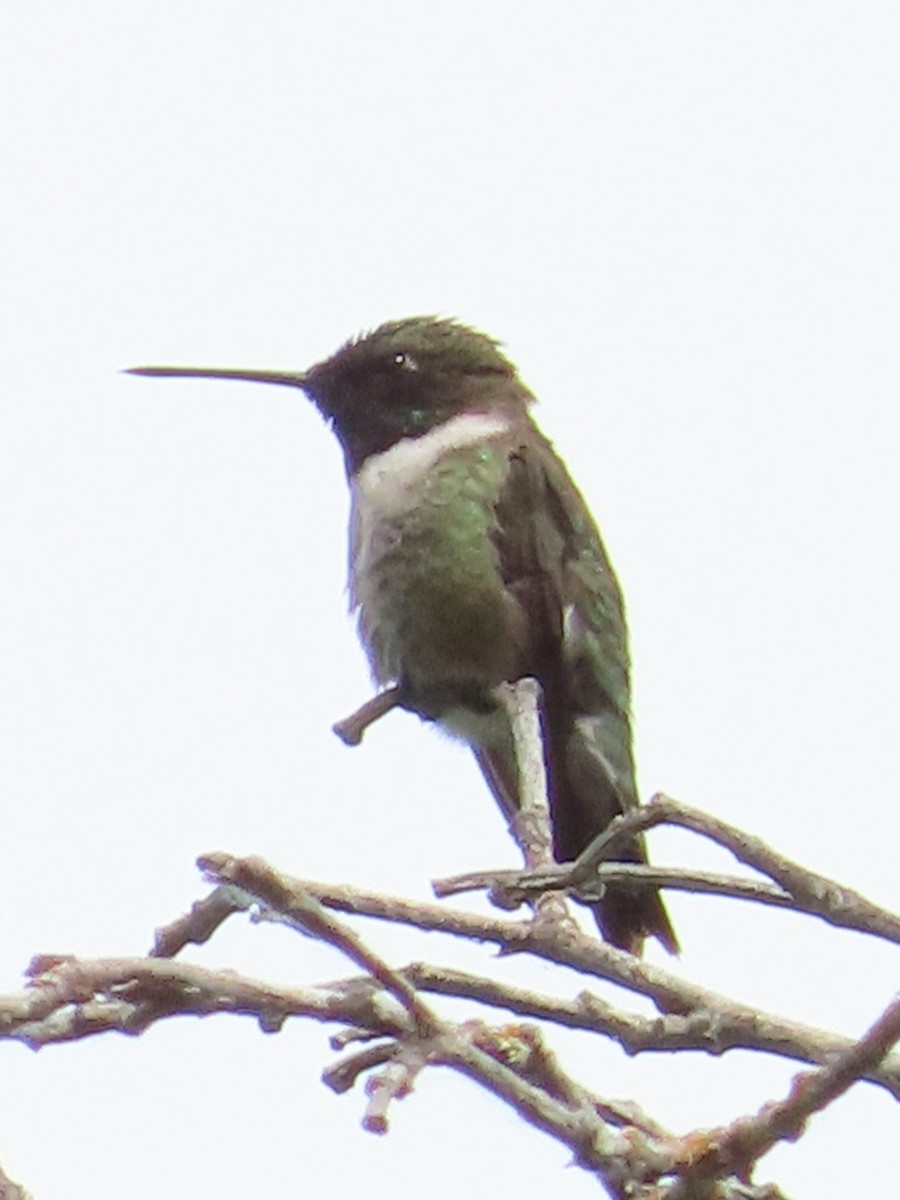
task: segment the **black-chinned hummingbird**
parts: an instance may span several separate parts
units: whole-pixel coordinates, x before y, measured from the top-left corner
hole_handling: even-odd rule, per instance
[[[302,373],[191,367],[134,367],[131,374],[240,380],[298,387],[312,400],[341,441],[351,493],[349,591],[376,682],[394,688],[398,704],[460,736],[470,744],[491,790],[510,821],[518,809],[518,771],[509,722],[494,693],[497,685],[531,676],[542,686],[542,724],[555,855],[559,861],[573,860],[612,819],[638,805],[632,749],[628,642],[621,591],[591,514],[563,464],[528,412],[534,398],[494,340],[454,320],[418,317],[389,322],[349,342],[330,357]],[[679,946],[660,896],[652,888],[613,884],[592,907],[604,938],[618,947],[640,954],[645,937],[654,936],[673,954]],[[645,862],[643,842],[636,838],[618,854],[624,861]]]

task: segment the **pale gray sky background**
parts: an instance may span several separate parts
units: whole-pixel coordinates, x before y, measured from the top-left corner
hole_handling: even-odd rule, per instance
[[[896,909],[900,569],[897,552],[900,13],[894,3],[482,3],[85,2],[10,8],[0,38],[3,400],[0,445],[0,766],[4,807],[0,989],[15,990],[33,953],[132,954],[202,892],[192,861],[207,849],[262,853],[287,871],[427,896],[431,877],[517,859],[467,752],[398,714],[349,752],[329,728],[370,693],[364,662],[344,607],[346,492],[337,445],[300,394],[235,385],[135,380],[116,371],[135,362],[177,362],[303,368],[382,319],[430,311],[459,316],[501,338],[542,402],[537,415],[569,462],[597,516],[627,593],[635,666],[635,712],[641,783],[717,812]],[[41,1200],[383,1194],[402,1198],[596,1196],[560,1148],[449,1072],[426,1073],[382,1140],[360,1131],[361,1093],[335,1098],[317,1079],[332,1058],[325,1029],[297,1022],[266,1038],[249,1022],[219,1018],[42,1051],[0,1044],[0,1159]],[[897,990],[897,951],[781,913],[677,896],[671,902],[687,976],[776,1011],[851,1034],[863,1031]],[[676,1130],[731,1119],[784,1092],[796,1068],[757,1056],[626,1059],[601,1041],[554,1033],[561,1057],[602,1094],[636,1097]],[[843,1197],[896,1175],[897,1105],[862,1085],[762,1166],[794,1196]],[[197,959],[298,983],[347,973],[337,955],[281,931],[232,923]],[[375,943],[396,959],[463,960],[450,947],[370,926]],[[727,866],[724,859],[675,834],[651,842],[658,861]],[[549,988],[549,972],[474,952],[466,960]]]

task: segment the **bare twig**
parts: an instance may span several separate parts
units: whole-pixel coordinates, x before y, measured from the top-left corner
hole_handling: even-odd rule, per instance
[[[689,1200],[693,1183],[698,1179],[718,1178],[724,1170],[736,1173],[741,1178],[748,1178],[755,1163],[779,1141],[794,1141],[801,1135],[810,1116],[821,1110],[879,1064],[900,1037],[900,997],[898,997],[859,1041],[854,1043],[819,1071],[796,1076],[787,1099],[776,1103],[769,1103],[755,1116],[738,1120],[725,1129],[709,1132],[707,1146],[701,1155],[696,1155],[696,1135],[690,1167],[684,1172],[683,1189],[676,1189],[670,1200]]]
[[[495,689],[495,695],[508,716],[515,749],[519,806],[510,827],[528,868],[539,870],[556,868],[549,805],[547,776],[544,759],[540,713],[541,691],[536,679],[524,678],[513,684],[504,684]],[[536,919],[553,923],[571,920],[563,894],[543,890],[530,900],[536,906]]]
[[[534,1068],[528,1043],[523,1044],[519,1056],[509,1044],[510,1036],[507,1031],[492,1031],[478,1023],[473,1023],[452,1038],[445,1038],[433,1053],[433,1058],[468,1076],[509,1104],[524,1119],[570,1147],[577,1163],[598,1173],[610,1196],[623,1196],[621,1185],[628,1179],[657,1177],[671,1169],[673,1158],[671,1149],[652,1135],[635,1127],[621,1130],[601,1117],[601,1105],[571,1081],[563,1089],[557,1076],[554,1082],[557,1093],[566,1092],[555,1097],[527,1077]]]
[[[685,1012],[694,1009],[720,1008],[731,1003],[719,994],[703,989],[665,970],[582,933],[573,925],[562,939],[530,923],[462,913],[437,905],[406,902],[348,887],[332,887],[275,873],[259,859],[236,859],[218,853],[199,860],[209,876],[217,882],[241,881],[239,886],[288,919],[292,895],[310,894],[330,908],[362,915],[379,916],[427,930],[440,930],[498,945],[505,952],[527,952],[618,984],[647,996],[664,1010]],[[757,1010],[738,1006],[748,1017],[757,1015]],[[274,890],[268,886],[273,877],[279,880],[279,888]],[[226,870],[218,873],[215,864],[220,862]]]
[[[391,1103],[407,1095],[424,1067],[437,1063],[470,1076],[571,1149],[576,1161],[594,1172],[615,1200],[760,1200],[780,1193],[747,1182],[755,1163],[776,1141],[799,1137],[807,1119],[861,1078],[878,1083],[900,1099],[900,1055],[887,1053],[900,1035],[900,997],[858,1043],[759,1011],[709,991],[584,934],[573,922],[520,921],[458,912],[441,905],[411,902],[347,887],[334,887],[281,875],[259,859],[216,853],[199,862],[217,888],[186,915],[158,931],[152,958],[82,962],[65,956],[39,955],[30,966],[30,987],[23,995],[0,998],[0,1035],[35,1047],[115,1029],[132,1035],[171,1015],[252,1014],[266,1031],[277,1031],[291,1015],[342,1023],[334,1045],[376,1040],[325,1071],[325,1081],[336,1090],[346,1090],[366,1074],[365,1128],[384,1133]],[[612,1037],[630,1053],[691,1048],[717,1054],[736,1047],[762,1050],[822,1066],[822,1070],[798,1077],[788,1097],[726,1127],[675,1138],[639,1109],[592,1094],[562,1071],[534,1028],[522,1025],[491,1027],[478,1020],[459,1025],[440,1018],[422,998],[425,992],[456,996]],[[566,872],[559,871],[529,837],[528,860],[541,868],[480,877],[522,895],[580,883],[585,893],[611,879],[718,892],[778,905],[838,912],[846,926],[875,909],[866,900],[775,855],[761,843],[672,801],[660,800],[638,813],[644,823],[635,827],[630,813],[602,840]],[[589,991],[565,1001],[466,973],[417,964],[402,970],[387,964],[334,911],[371,916],[425,930],[437,930],[558,963],[648,997],[661,1011],[655,1019],[628,1013]],[[172,960],[188,943],[205,941],[229,914],[244,907],[330,943],[365,973],[363,977],[302,989],[286,989]],[[604,862],[619,837],[669,818],[725,844],[747,863],[776,877],[780,887],[726,877]],[[541,813],[546,791],[537,787],[525,801]],[[538,840],[549,833],[545,807],[538,822]]]
[[[665,1042],[677,1028],[693,1047],[717,1054],[733,1047],[762,1050],[821,1065],[851,1045],[848,1039],[770,1014],[695,985],[660,967],[641,960],[586,935],[572,923],[560,936],[531,922],[457,912],[437,904],[415,903],[358,889],[278,876],[287,908],[294,889],[317,898],[323,905],[340,911],[381,918],[427,930],[441,931],[496,945],[506,952],[528,953],[614,983],[648,997],[669,1014],[680,1014],[684,1025],[660,1026],[662,1043],[653,1045],[644,1040],[646,1035],[635,1027],[634,1041],[629,1038],[625,1024],[621,1028],[621,1044],[633,1054],[647,1049],[674,1048]],[[892,1060],[867,1076],[900,1098],[900,1061]],[[256,892],[255,876],[258,860],[239,860],[241,886],[271,906],[273,893]]]
[[[537,1031],[520,1027],[493,1029],[474,1022],[443,1039],[432,1050],[431,1058],[467,1075],[511,1106],[524,1119],[569,1147],[577,1164],[594,1172],[614,1200],[660,1200],[668,1195],[669,1185],[660,1183],[673,1177],[682,1144],[639,1111],[632,1122],[618,1104],[591,1094],[561,1072]],[[717,1182],[716,1200],[779,1200],[780,1194],[775,1188],[748,1188],[725,1171]]]
[[[265,1032],[277,1031],[289,1017],[303,1017],[350,1026],[332,1044],[402,1034],[410,1028],[401,1008],[384,1004],[384,992],[369,976],[302,988],[283,988],[235,974],[168,960],[132,958],[90,960],[45,959],[27,992],[0,998],[0,1037],[19,1040],[33,1047],[113,1031],[138,1035],[155,1022],[173,1016],[206,1016],[219,1013],[255,1017]],[[595,994],[586,991],[571,999],[561,999],[467,973],[425,964],[415,964],[398,973],[417,990],[472,1000],[524,1016],[603,1034],[617,1041],[629,1054],[678,1050],[697,1050],[718,1055],[731,1048],[764,1051],[811,1063],[827,1064],[854,1046],[852,1040],[801,1024],[770,1018],[749,1009],[744,1015],[703,1010],[690,1014],[649,1018],[624,1011]],[[865,1076],[900,1099],[900,1055],[894,1054]]]
[[[334,733],[347,745],[352,747],[360,744],[367,729],[394,708],[402,704],[402,690],[397,684],[379,693],[367,701],[348,717],[336,722],[332,727]]]
[[[556,866],[553,855],[546,772],[542,747],[539,709],[540,687],[535,679],[525,678],[513,684],[503,684],[495,689],[495,695],[509,718],[515,750],[519,793],[519,809],[514,822],[514,832],[528,867],[537,869]]]
[[[795,899],[781,888],[763,881],[711,872],[702,872],[634,863],[601,862],[587,881],[578,885],[577,898],[589,902],[595,901],[606,884],[618,882],[747,900],[776,907],[798,909]],[[572,864],[561,865],[536,871],[497,870],[465,873],[432,881],[433,891],[440,899],[477,890],[487,890],[500,907],[507,909],[527,901],[534,894],[566,887],[572,872]]]
[[[802,1023],[765,1018],[757,1030],[744,1020],[721,1019],[713,1010],[684,1015],[672,1014],[650,1018],[624,1011],[592,992],[582,992],[569,1001],[455,970],[418,963],[407,968],[404,975],[421,990],[466,998],[536,1019],[543,1019],[571,1028],[591,1030],[613,1038],[630,1054],[678,1050],[698,1050],[717,1055],[735,1049],[762,1051],[812,1063],[828,1064],[854,1048],[855,1041]],[[866,1080],[879,1084],[900,1101],[900,1054],[891,1055],[865,1075]]]
[[[312,893],[293,886],[261,859],[239,859],[223,854],[212,854],[198,860],[198,864],[216,883],[230,883],[254,895],[290,924],[333,945],[378,981],[400,1002],[423,1034],[428,1034],[434,1025],[435,1017],[406,980],[371,950],[355,932],[328,912]]]
[[[0,1200],[31,1200],[30,1194],[22,1187],[9,1178],[0,1165]]]
[[[345,1093],[355,1085],[360,1075],[373,1068],[390,1061],[395,1051],[395,1044],[391,1042],[382,1042],[355,1052],[327,1068],[322,1075],[323,1082],[337,1094]]]
[[[416,1078],[431,1060],[430,1053],[433,1041],[426,1045],[415,1041],[405,1041],[398,1045],[389,1062],[370,1077],[366,1084],[367,1103],[362,1123],[367,1132],[382,1134],[388,1131],[388,1109],[395,1100],[403,1099],[411,1093]]]
[[[0,998],[0,1038],[20,1040],[34,1049],[50,1043],[77,1040],[98,1033],[116,1031],[133,1035],[141,1033],[153,1023],[171,1016],[205,1016],[217,1013],[253,1016],[265,1032],[276,1032],[290,1015],[366,1026],[375,1035],[397,1035],[408,1025],[398,1007],[374,1002],[372,989],[338,984],[304,988],[283,988],[236,974],[165,959],[135,958],[111,958],[98,960],[48,959],[36,963],[27,992]]]
[[[173,958],[188,944],[204,944],[228,917],[246,908],[246,904],[233,887],[219,886],[202,900],[194,903],[188,913],[156,930],[153,947],[150,952],[151,957]]]
[[[711,815],[659,794],[646,804],[614,820],[582,853],[573,865],[566,885],[576,890],[583,881],[591,882],[599,863],[615,857],[616,848],[636,834],[662,824],[671,824],[689,829],[725,847],[740,861],[770,877],[792,898],[796,909],[821,918],[831,924],[900,943],[900,917],[874,904],[859,893],[828,878],[817,874],[773,850],[762,840]]]

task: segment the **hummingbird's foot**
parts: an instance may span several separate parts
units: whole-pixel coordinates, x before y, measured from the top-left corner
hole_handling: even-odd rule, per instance
[[[356,746],[360,744],[366,729],[394,708],[402,705],[402,688],[395,684],[368,700],[349,716],[333,725],[333,731],[347,746]]]

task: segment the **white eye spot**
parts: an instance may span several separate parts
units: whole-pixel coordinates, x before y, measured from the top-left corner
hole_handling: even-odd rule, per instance
[[[407,353],[400,351],[394,355],[394,363],[398,366],[405,370],[412,371],[418,371],[419,367],[415,359]]]

